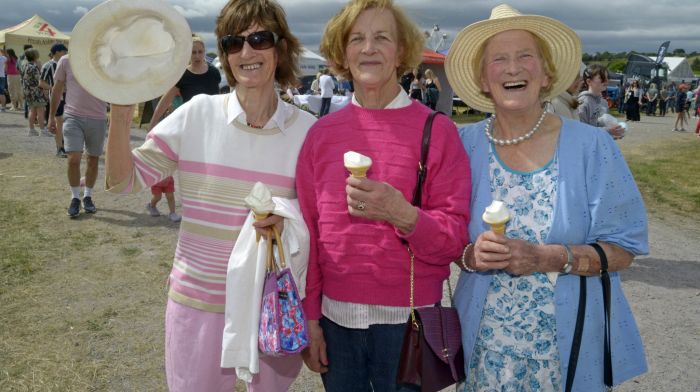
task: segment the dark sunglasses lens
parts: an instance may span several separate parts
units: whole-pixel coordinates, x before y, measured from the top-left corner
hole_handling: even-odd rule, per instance
[[[244,43],[244,38],[237,36],[226,35],[221,40],[221,45],[225,53],[230,54],[236,53],[241,51]]]
[[[254,33],[250,34],[246,39],[252,48],[256,50],[263,50],[268,49],[274,46],[275,42],[274,33],[267,31],[261,31]]]

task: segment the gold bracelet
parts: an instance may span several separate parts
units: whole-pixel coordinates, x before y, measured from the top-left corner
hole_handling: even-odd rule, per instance
[[[467,266],[466,263],[465,258],[467,253],[469,249],[473,247],[473,243],[470,243],[466,245],[464,249],[460,260],[460,264],[463,270],[473,273],[477,271]]]

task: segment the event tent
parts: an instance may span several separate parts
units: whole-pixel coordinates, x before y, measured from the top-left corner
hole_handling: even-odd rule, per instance
[[[4,29],[0,31],[0,45],[8,49],[12,48],[19,58],[22,54],[24,44],[30,44],[40,52],[40,62],[46,61],[52,45],[59,42],[68,45],[70,37],[57,29],[40,16],[34,15],[33,17],[15,26]]]
[[[301,57],[299,62],[299,66],[302,76],[309,76],[313,75],[315,76],[318,72],[327,67],[326,59],[323,57],[313,52],[305,47],[303,47]]]
[[[440,94],[436,108],[437,110],[448,114],[452,113],[453,97],[453,91],[450,85],[445,72],[444,64],[446,56],[427,48],[422,51],[422,59],[421,68],[424,72],[427,69],[431,69],[435,74],[440,82],[442,90]]]

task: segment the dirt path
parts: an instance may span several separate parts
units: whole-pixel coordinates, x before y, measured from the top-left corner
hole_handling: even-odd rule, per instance
[[[169,270],[178,227],[165,219],[147,217],[143,211],[148,195],[120,197],[102,192],[103,171],[99,175],[96,199],[99,210],[97,214],[74,221],[67,219],[65,212],[69,199],[65,177],[65,160],[53,156],[53,139],[40,137],[27,138],[24,120],[19,113],[0,113],[0,198],[11,205],[30,205],[37,222],[25,222],[38,242],[20,245],[38,247],[45,264],[19,292],[5,293],[0,298],[0,314],[17,314],[10,325],[0,324],[0,359],[0,390],[77,390],[114,391],[137,390],[164,391],[162,343],[162,324],[165,297],[164,282]],[[679,221],[655,215],[650,217],[651,255],[638,258],[632,267],[622,273],[624,287],[635,312],[645,344],[650,372],[616,389],[622,391],[700,391],[700,301],[700,229],[694,216]],[[660,140],[672,140],[684,143],[700,143],[693,135],[671,132],[673,118],[643,117],[641,123],[633,123],[627,137],[620,142],[623,152],[638,152]],[[320,378],[304,370],[293,387],[293,391],[321,391]],[[134,129],[132,139],[135,146],[143,142],[144,130]],[[13,235],[24,229],[1,227],[0,236]],[[44,250],[40,241],[53,239],[61,246]]]

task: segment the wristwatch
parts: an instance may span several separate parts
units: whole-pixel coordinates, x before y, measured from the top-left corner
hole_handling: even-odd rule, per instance
[[[562,268],[561,272],[565,274],[569,274],[571,271],[573,267],[573,255],[568,245],[564,244],[562,244],[566,251],[567,256],[567,260],[565,265]]]

